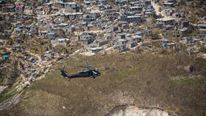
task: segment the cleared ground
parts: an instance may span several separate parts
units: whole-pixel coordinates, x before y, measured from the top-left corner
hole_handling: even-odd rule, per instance
[[[17,116],[85,116],[102,116],[109,112],[113,107],[124,104],[134,104],[140,107],[150,107],[157,106],[162,108],[172,114],[176,113],[177,115],[188,116],[205,116],[206,112],[206,81],[205,76],[197,76],[201,73],[204,74],[204,70],[201,70],[205,61],[197,62],[183,54],[157,55],[150,54],[144,55],[139,55],[132,53],[127,53],[125,54],[116,54],[100,56],[69,58],[54,66],[44,79],[35,82],[32,86],[27,89],[22,97],[22,101],[15,107],[9,110],[0,112],[0,115]],[[63,65],[67,66],[66,69],[70,74],[82,69],[81,66],[84,66],[86,62],[100,69],[103,74],[98,78],[94,79],[90,78],[86,78],[67,80],[61,77],[58,69]],[[190,64],[197,66],[195,74],[190,74],[184,71],[182,67],[189,65]]]

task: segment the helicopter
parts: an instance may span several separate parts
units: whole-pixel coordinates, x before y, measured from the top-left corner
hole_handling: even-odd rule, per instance
[[[94,79],[99,76],[102,74],[98,71],[98,69],[91,66],[87,66],[86,68],[81,71],[78,72],[74,74],[68,74],[65,70],[65,66],[62,66],[64,67],[60,69],[60,72],[62,77],[70,79],[75,78],[85,78],[90,77]]]

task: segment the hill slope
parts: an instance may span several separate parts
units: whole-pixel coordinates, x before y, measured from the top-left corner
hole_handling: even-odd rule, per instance
[[[184,116],[193,115],[195,116],[204,114],[206,110],[206,102],[204,102],[204,93],[206,89],[206,79],[195,75],[189,75],[182,69],[177,69],[178,66],[186,66],[193,61],[186,56],[178,54],[168,55],[154,55],[150,54],[146,55],[138,55],[128,53],[130,54],[98,56],[90,57],[86,58],[90,64],[101,69],[102,74],[99,78],[93,79],[92,78],[67,80],[60,77],[58,68],[60,68],[63,64],[67,66],[68,73],[73,73],[81,69],[77,67],[84,65],[85,57],[74,58],[70,58],[53,67],[53,70],[50,71],[44,79],[35,82],[31,87],[27,89],[20,104],[16,107],[10,110],[1,112],[2,115],[17,116],[17,115],[22,116],[37,116],[45,115],[54,116],[66,116],[70,115],[81,116],[99,116],[104,115],[110,111],[113,107],[124,104],[134,104],[139,107],[150,107],[157,106],[162,108],[169,112]]]

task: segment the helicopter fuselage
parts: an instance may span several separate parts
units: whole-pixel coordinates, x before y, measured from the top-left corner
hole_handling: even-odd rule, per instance
[[[100,72],[96,70],[87,70],[81,71],[75,74],[68,74],[63,70],[61,70],[61,75],[66,78],[75,78],[88,77],[97,78],[95,77],[100,76]]]

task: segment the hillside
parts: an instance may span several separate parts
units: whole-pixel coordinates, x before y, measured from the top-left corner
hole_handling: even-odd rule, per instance
[[[1,112],[2,115],[15,116],[26,116],[30,115],[32,116],[36,115],[63,116],[73,115],[78,116],[101,116],[109,112],[113,107],[124,104],[134,104],[140,107],[159,107],[173,115],[175,114],[183,116],[203,116],[206,112],[204,98],[204,93],[206,89],[206,82],[205,78],[197,74],[201,73],[204,74],[202,69],[203,64],[200,62],[195,63],[192,59],[183,54],[159,55],[154,55],[150,54],[146,55],[139,55],[131,53],[118,55],[117,54],[102,56],[87,57],[89,63],[101,69],[102,75],[98,78],[94,79],[90,78],[82,79],[76,79],[68,80],[61,77],[58,68],[62,67],[63,64],[66,65],[66,70],[70,73],[74,73],[79,70],[81,70],[80,66],[84,65],[85,57],[74,58],[70,58],[54,66],[44,79],[35,82],[32,86],[27,89],[22,97],[22,101],[15,107],[9,110]],[[196,67],[196,71],[191,74],[181,67],[184,67],[192,63]]]

